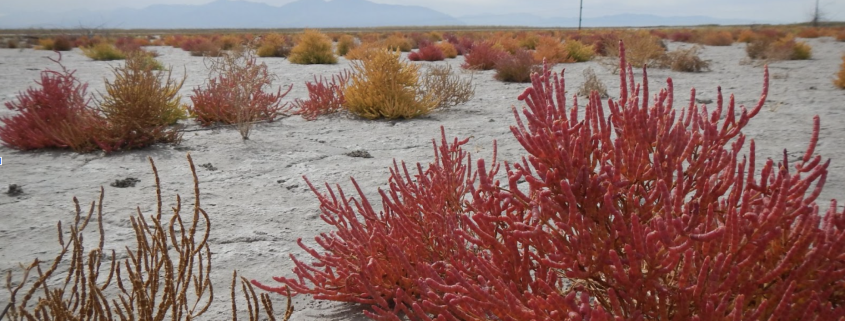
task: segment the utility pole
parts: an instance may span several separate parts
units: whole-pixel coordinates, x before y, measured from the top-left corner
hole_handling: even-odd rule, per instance
[[[579,19],[578,30],[581,30],[582,19],[583,5],[583,0],[580,0],[579,13]]]
[[[819,0],[816,0],[815,12],[813,17],[812,24],[815,27],[817,27],[820,21],[819,10]]]

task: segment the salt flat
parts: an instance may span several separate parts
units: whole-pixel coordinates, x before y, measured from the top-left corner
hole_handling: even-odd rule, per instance
[[[214,304],[203,320],[223,320],[230,317],[229,292],[232,269],[249,278],[272,284],[271,276],[293,276],[289,253],[308,259],[295,242],[300,238],[312,246],[314,235],[332,231],[319,217],[318,201],[302,180],[303,175],[320,187],[324,182],[340,184],[347,192],[353,191],[349,178],[354,177],[376,206],[377,188],[385,187],[393,160],[426,164],[432,160],[432,139],[439,139],[441,125],[448,137],[471,138],[468,147],[474,158],[490,159],[494,139],[498,142],[499,160],[515,161],[526,154],[513,137],[508,127],[515,123],[511,107],[523,106],[516,98],[528,85],[497,82],[490,71],[461,74],[476,84],[476,96],[468,103],[412,120],[366,120],[343,114],[324,116],[312,122],[295,115],[255,127],[249,140],[243,141],[235,129],[203,129],[190,120],[181,122],[186,128],[181,145],[158,145],[138,151],[79,154],[69,151],[18,151],[0,146],[0,189],[12,183],[22,186],[25,194],[15,197],[0,194],[0,273],[18,269],[18,263],[52,259],[59,249],[55,222],[72,220],[74,195],[84,204],[97,199],[101,185],[105,188],[104,214],[107,248],[120,251],[134,241],[129,219],[139,209],[148,216],[155,209],[155,185],[147,157],[152,157],[158,166],[166,206],[173,206],[178,192],[188,207],[192,205],[193,184],[185,154],[190,152],[196,164],[212,163],[216,170],[197,167],[203,207],[210,215],[212,227],[209,243],[213,256]],[[825,189],[818,201],[822,211],[828,209],[828,200],[845,196],[845,93],[830,83],[840,66],[845,43],[828,38],[802,39],[813,47],[813,60],[773,62],[770,66],[771,86],[765,107],[743,132],[756,141],[758,163],[769,157],[780,160],[786,148],[791,162],[803,154],[811,136],[813,115],[821,115],[821,131],[817,153],[832,160]],[[715,101],[717,86],[721,85],[726,95],[734,93],[739,104],[752,105],[759,99],[763,81],[763,67],[745,62],[745,43],[724,47],[704,47],[701,57],[711,61],[711,72],[684,73],[663,69],[649,69],[649,86],[653,94],[665,86],[666,77],[674,79],[676,110],[687,106],[690,87],[696,87],[700,102]],[[44,57],[56,55],[47,51],[1,49],[0,60],[0,99],[4,102],[14,100],[17,93],[34,84],[41,70],[56,67]],[[285,101],[308,97],[304,83],[316,75],[330,76],[351,65],[343,57],[337,65],[295,65],[278,58],[262,58],[277,77],[276,85],[295,84]],[[192,88],[203,84],[208,75],[202,59],[170,47],[150,47],[179,79],[186,72],[188,76],[181,93],[186,104]],[[315,301],[305,296],[294,297],[296,311],[291,320],[364,320],[360,307],[341,303]],[[104,90],[104,77],[110,77],[109,68],[122,62],[93,62],[76,49],[63,55],[62,62],[96,93]],[[555,72],[565,68],[570,96],[583,83],[582,70],[592,66],[614,99],[618,94],[618,77],[596,62],[555,65]],[[141,179],[136,187],[114,188],[109,183],[129,177]],[[374,158],[353,158],[343,154],[357,150],[367,150]],[[450,64],[457,71],[464,58],[460,57],[435,64]],[[284,310],[283,298],[276,296],[276,310]],[[10,294],[0,290],[0,303],[5,304]],[[10,116],[15,113],[3,108],[0,116]],[[669,43],[670,49],[690,44]]]

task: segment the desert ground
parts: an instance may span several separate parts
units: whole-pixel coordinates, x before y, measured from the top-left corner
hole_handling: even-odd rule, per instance
[[[378,206],[377,189],[386,187],[389,167],[396,161],[427,164],[433,160],[432,139],[439,139],[441,125],[448,137],[471,138],[468,145],[474,159],[490,159],[494,140],[498,142],[499,160],[513,162],[526,155],[508,128],[515,123],[511,106],[523,107],[516,97],[529,85],[494,81],[493,71],[475,72],[459,71],[462,57],[441,62],[422,62],[418,64],[450,64],[466,78],[472,77],[476,92],[472,101],[411,120],[364,120],[342,113],[307,121],[297,115],[255,126],[249,140],[243,140],[234,128],[205,129],[186,119],[184,136],[180,145],[157,145],[146,149],[123,152],[79,154],[63,150],[19,151],[0,146],[0,188],[17,183],[25,192],[18,196],[0,195],[0,272],[4,275],[37,258],[50,261],[58,251],[56,222],[73,220],[73,196],[85,206],[98,198],[101,185],[105,189],[104,212],[106,248],[120,251],[134,242],[129,217],[139,211],[149,216],[155,211],[155,187],[148,156],[156,160],[166,207],[175,205],[176,195],[181,195],[185,206],[193,206],[193,184],[185,154],[190,153],[197,165],[211,163],[216,170],[197,166],[202,205],[211,217],[210,247],[213,254],[214,303],[202,320],[225,320],[230,318],[229,289],[233,270],[248,278],[275,285],[272,276],[293,276],[289,253],[308,261],[308,255],[295,244],[300,238],[314,247],[313,237],[332,228],[320,219],[317,199],[304,182],[303,175],[320,188],[325,183],[341,185],[349,195],[353,190],[349,177],[354,177],[373,203]],[[785,148],[791,162],[802,156],[811,136],[813,115],[821,116],[821,129],[817,153],[832,160],[825,188],[818,201],[821,212],[827,210],[829,200],[845,196],[845,93],[830,83],[842,62],[845,43],[828,38],[802,39],[812,46],[812,60],[771,62],[771,86],[765,107],[743,132],[756,142],[758,163],[768,158],[781,159]],[[684,73],[661,69],[648,69],[650,91],[665,87],[667,76],[675,81],[676,110],[687,106],[690,88],[696,87],[698,103],[715,106],[717,85],[727,94],[734,94],[738,103],[751,107],[760,97],[763,80],[763,65],[746,60],[745,43],[724,47],[704,47],[701,56],[711,62],[710,72]],[[45,57],[56,55],[48,51],[1,49],[0,60],[0,101],[9,102],[38,79],[40,71],[57,67]],[[308,97],[304,83],[316,76],[329,76],[351,66],[343,57],[337,65],[294,65],[281,58],[261,58],[277,77],[276,86],[294,85],[285,101]],[[203,59],[171,47],[148,47],[161,55],[157,59],[173,68],[174,77],[188,76],[181,93],[186,104],[192,89],[203,84],[208,75]],[[292,300],[296,310],[291,320],[366,320],[359,305],[314,300],[301,294]],[[76,49],[63,55],[62,62],[88,84],[93,94],[104,91],[104,78],[111,77],[110,68],[123,62],[94,62]],[[555,72],[564,68],[570,97],[583,82],[582,70],[592,67],[614,99],[618,95],[619,77],[597,61],[553,66]],[[135,187],[115,188],[109,183],[130,177],[141,180]],[[350,157],[344,154],[365,149],[373,158]],[[274,295],[276,310],[282,312],[285,298]],[[5,305],[10,295],[2,289],[0,304]],[[2,107],[0,116],[12,116],[14,112]],[[670,49],[691,44],[668,43]],[[54,276],[50,282],[60,282],[61,276]]]

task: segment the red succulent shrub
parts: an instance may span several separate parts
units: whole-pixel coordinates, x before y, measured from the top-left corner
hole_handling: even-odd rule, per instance
[[[494,68],[497,61],[502,57],[508,53],[494,47],[490,42],[480,42],[473,44],[472,48],[468,53],[464,54],[465,62],[460,66],[465,69],[470,69],[489,70]]]
[[[496,69],[495,79],[506,82],[530,82],[532,73],[540,71],[539,65],[534,56],[531,52],[523,49],[519,49],[513,54],[506,54],[500,57],[495,63],[495,71]]]
[[[343,92],[343,88],[350,77],[350,73],[346,69],[340,73],[331,77],[331,79],[314,76],[314,82],[305,82],[310,97],[307,100],[299,99],[294,100],[293,105],[294,113],[300,115],[307,120],[314,120],[319,116],[334,113],[342,110],[345,102]]]
[[[231,124],[241,124],[259,121],[272,121],[281,114],[289,109],[288,104],[281,101],[292,89],[292,84],[283,93],[281,86],[275,92],[265,90],[272,86],[273,77],[264,63],[259,64],[250,50],[246,54],[236,51],[223,56],[218,62],[212,64],[219,76],[209,79],[206,88],[195,87],[190,98],[193,104],[189,109],[192,116],[203,126],[209,126],[216,123]]]
[[[510,129],[527,154],[517,164],[497,163],[478,160],[476,168],[463,147],[467,140],[448,142],[441,128],[441,144],[435,146],[435,160],[425,170],[419,163],[414,171],[394,163],[387,191],[380,191],[383,207],[378,213],[353,179],[358,197],[349,197],[339,188],[322,193],[309,183],[321,203],[322,219],[337,230],[316,237],[322,252],[298,242],[315,260],[308,264],[293,256],[295,278],[275,277],[283,286],[276,288],[253,281],[259,287],[282,294],[287,289],[319,298],[371,305],[367,315],[378,320],[399,320],[403,314],[412,320],[839,320],[845,317],[845,212],[838,212],[835,200],[823,215],[815,201],[824,186],[829,162],[814,154],[820,127],[817,116],[806,154],[792,165],[786,156],[778,163],[770,159],[758,170],[753,139],[747,157],[739,155],[747,139],[741,131],[762,108],[769,88],[766,69],[761,98],[750,110],[736,105],[732,95],[726,103],[719,90],[715,110],[696,105],[694,89],[688,107],[675,110],[672,81],[651,100],[645,69],[638,85],[620,44],[620,99],[603,102],[595,91],[583,108],[574,102],[568,111],[563,79],[546,68],[518,98],[527,104],[521,114],[514,108],[517,124]]]
[[[694,36],[694,34],[688,30],[679,30],[681,31],[676,31],[669,34],[668,39],[675,42],[691,42]]]
[[[102,126],[103,120],[89,105],[90,99],[87,94],[87,84],[79,81],[75,74],[75,70],[69,70],[61,64],[61,54],[58,59],[48,58],[59,65],[60,71],[48,69],[41,72],[40,81],[36,81],[37,87],[30,87],[24,92],[19,93],[16,100],[4,103],[6,107],[19,113],[13,116],[0,118],[3,125],[0,129],[0,139],[6,147],[25,150],[48,148],[69,148],[82,153],[97,148],[92,139],[92,129]]]
[[[445,59],[445,56],[442,50],[434,44],[429,43],[426,45],[421,47],[416,51],[411,52],[408,56],[408,59],[412,61],[441,61]]]

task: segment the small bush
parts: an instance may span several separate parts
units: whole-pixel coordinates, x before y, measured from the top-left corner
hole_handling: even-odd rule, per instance
[[[190,52],[191,56],[204,57],[216,57],[221,55],[222,49],[219,44],[207,38],[203,37],[193,37],[185,40],[181,43],[180,48],[186,51]]]
[[[671,32],[673,33],[669,34],[668,39],[674,42],[691,42],[694,36],[693,33],[687,30],[680,30],[682,31]]]
[[[101,149],[108,152],[116,150],[140,148],[160,142],[178,142],[181,136],[180,132],[169,126],[186,117],[186,109],[180,104],[181,98],[178,93],[186,78],[179,81],[172,78],[172,69],[165,71],[156,71],[145,59],[143,53],[130,53],[123,66],[113,68],[114,79],[105,81],[106,92],[99,98],[99,108],[108,121],[108,126],[100,130],[95,136]]]
[[[346,59],[351,60],[364,60],[368,59],[375,53],[386,49],[383,44],[376,42],[365,42],[350,50],[349,50],[345,56]]]
[[[99,43],[89,48],[83,48],[81,49],[86,56],[94,60],[98,61],[102,61],[121,60],[126,58],[126,54],[114,46],[110,44],[106,43]]]
[[[460,66],[465,69],[482,70],[490,70],[495,68],[496,63],[502,56],[508,55],[504,51],[494,48],[493,45],[488,42],[483,42],[474,44],[471,51],[464,55],[465,62]]]
[[[818,28],[812,27],[808,27],[810,28],[804,28],[800,31],[798,32],[797,37],[804,38],[817,38],[822,36],[822,32]]]
[[[609,97],[608,95],[606,86],[600,81],[592,68],[590,66],[584,70],[582,74],[584,78],[584,83],[580,86],[578,91],[578,95],[584,97],[589,97],[592,92],[596,92],[601,98],[605,98]]]
[[[757,38],[757,36],[755,32],[749,29],[744,29],[739,32],[739,33],[736,38],[737,43],[738,42],[745,43],[749,43],[753,41]]]
[[[280,57],[284,58],[289,56],[294,46],[293,40],[285,35],[275,34],[270,34],[263,37],[256,52],[257,56],[262,57]]]
[[[531,74],[540,70],[539,66],[531,52],[521,49],[512,54],[503,56],[495,64],[495,71],[496,69],[495,79],[506,82],[517,82],[522,83],[531,81]]]
[[[73,48],[73,44],[67,36],[58,36],[53,38],[49,38],[39,39],[39,43],[40,49],[46,50],[57,51],[69,51]]]
[[[217,74],[215,78],[209,79],[206,88],[194,88],[190,98],[194,105],[188,109],[192,115],[202,126],[209,126],[217,123],[230,124],[235,124],[244,140],[248,139],[253,123],[259,121],[271,121],[287,110],[287,104],[280,102],[282,98],[290,92],[292,85],[283,94],[281,86],[275,93],[264,91],[272,87],[273,77],[269,72],[266,63],[259,64],[252,49],[244,47],[228,52],[216,58],[209,58],[206,65],[209,66],[211,74]]]
[[[293,48],[289,57],[289,61],[296,64],[333,64],[337,63],[337,59],[333,52],[333,44],[330,38],[317,30],[309,29],[300,36],[298,44]]]
[[[713,46],[729,46],[734,43],[733,35],[728,31],[704,31],[699,37],[697,43],[704,45]]]
[[[38,44],[37,49],[41,50],[45,50],[52,51],[54,46],[54,39],[52,38],[42,38],[38,39]]]
[[[837,77],[834,81],[835,86],[839,87],[837,88],[845,89],[845,55],[843,55],[842,58],[843,63],[840,65],[840,69]]]
[[[709,70],[709,62],[701,59],[699,56],[700,47],[696,46],[692,46],[686,49],[680,48],[669,52],[662,58],[658,64],[659,67],[664,68],[670,68],[675,71],[686,72],[698,72],[706,70]]]
[[[408,59],[412,61],[441,61],[445,59],[445,55],[440,48],[432,44],[428,44],[428,45],[421,47],[416,51],[411,52],[408,56]]]
[[[438,102],[437,108],[446,108],[458,105],[469,101],[474,95],[474,88],[472,84],[472,80],[465,80],[453,72],[451,66],[447,65],[430,65],[421,79],[421,91],[429,94],[435,97]]]
[[[805,60],[811,58],[812,48],[807,44],[803,42],[797,42],[792,36],[787,36],[774,41],[770,38],[763,37],[756,39],[747,45],[746,50],[749,57],[753,59],[763,59],[771,61],[786,60]]]
[[[345,56],[349,51],[357,46],[355,38],[352,36],[347,34],[343,34],[345,35],[340,36],[337,42],[337,46],[336,48],[338,56]]]
[[[308,90],[309,96],[308,100],[298,99],[294,100],[293,107],[295,114],[301,115],[305,120],[314,120],[319,116],[334,113],[343,109],[345,102],[343,91],[349,79],[350,73],[345,70],[340,73],[331,77],[331,79],[314,76],[314,82],[306,82],[306,86]]]
[[[545,36],[540,38],[539,39],[534,56],[535,61],[540,62],[544,61],[550,64],[564,63],[575,62],[569,56],[565,46],[558,40],[560,39]]]
[[[802,42],[796,42],[793,47],[793,52],[789,59],[794,60],[806,60],[811,59],[812,55],[812,49],[808,43]]]
[[[19,42],[17,39],[13,38],[12,39],[8,39],[4,44],[6,48],[11,49],[15,49],[19,47]]]
[[[585,62],[591,60],[595,54],[593,48],[593,46],[584,44],[578,40],[570,39],[571,40],[566,40],[563,44],[564,49],[568,57],[568,60],[576,62]]]
[[[389,50],[393,51],[398,50],[404,52],[409,52],[413,49],[413,45],[410,40],[398,34],[395,34],[390,36],[383,40],[383,46]]]
[[[0,118],[3,124],[0,128],[0,138],[5,146],[16,149],[25,150],[48,148],[68,148],[78,152],[85,152],[96,149],[92,136],[92,129],[102,126],[102,119],[89,106],[90,99],[87,94],[87,85],[79,81],[75,74],[75,70],[69,70],[61,64],[61,54],[58,59],[52,59],[61,69],[57,71],[50,69],[41,72],[37,87],[31,87],[17,95],[17,99],[4,103],[7,108],[18,113],[13,116]]]
[[[435,45],[443,52],[443,53],[446,58],[456,58],[458,54],[456,47],[452,44],[448,42],[440,42]]]
[[[619,58],[619,40],[625,43],[627,61],[635,67],[641,67],[646,64],[650,64],[661,58],[666,51],[661,39],[652,35],[645,31],[632,31],[630,32],[623,32],[616,37],[617,40],[606,43],[606,52],[608,57],[615,58]]]
[[[540,43],[541,42],[541,38],[539,35],[535,34],[527,34],[518,40],[518,43],[521,48],[528,50],[535,50]]]
[[[239,46],[243,45],[244,39],[236,35],[223,35],[216,39],[216,41],[219,45],[222,50],[232,50]]]
[[[139,51],[142,51],[142,47],[150,45],[149,40],[145,38],[131,37],[120,37],[115,40],[114,45],[122,52],[127,53]]]
[[[439,103],[434,95],[421,93],[421,86],[419,80],[419,66],[411,63],[400,61],[400,53],[383,49],[372,52],[371,56],[363,60],[353,62],[353,73],[347,86],[343,91],[348,110],[354,114],[369,119],[386,118],[390,119],[399,118],[409,119],[427,114],[437,107]]]

